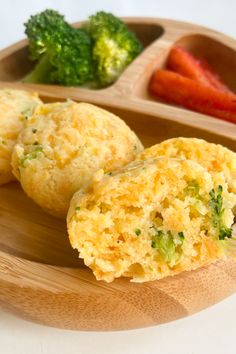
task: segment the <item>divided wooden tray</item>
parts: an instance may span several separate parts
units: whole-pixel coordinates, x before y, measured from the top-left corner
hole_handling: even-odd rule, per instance
[[[0,187],[0,306],[26,319],[43,324],[62,328],[86,330],[117,330],[143,327],[167,322],[194,313],[218,302],[236,291],[236,263],[230,260],[161,280],[142,284],[130,283],[128,279],[120,279],[110,284],[96,281],[90,270],[86,268],[69,245],[65,222],[54,218],[46,214],[27,197],[16,182]],[[85,89],[43,85],[27,85],[20,82],[21,78],[29,71],[32,65],[27,58],[28,53],[26,41],[22,41],[0,52],[0,88],[11,87],[37,91],[45,102],[49,102],[68,98],[97,104],[119,115],[138,135],[146,147],[165,139],[176,136],[196,137],[222,144],[236,151],[236,125],[154,100],[148,95],[147,84],[155,68],[164,66],[170,47],[177,42],[197,55],[203,55],[220,74],[231,88],[236,91],[236,41],[220,33],[195,25],[169,20],[153,18],[125,18],[126,22],[137,34],[145,45],[145,50],[126,70],[116,83],[105,89],[94,91]]]

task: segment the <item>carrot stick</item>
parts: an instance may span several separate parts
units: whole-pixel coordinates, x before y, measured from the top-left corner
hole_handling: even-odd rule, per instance
[[[222,82],[219,77],[205,60],[199,60],[194,57],[191,53],[182,48],[178,47],[173,47],[170,52],[168,58],[167,63],[167,67],[172,70],[184,76],[197,81],[205,85],[207,85],[225,92],[231,92],[229,88]]]
[[[200,60],[200,65],[203,69],[205,73],[206,77],[211,85],[217,89],[218,89],[224,92],[233,93],[226,85],[221,79],[219,75],[212,69],[206,60]]]
[[[236,95],[225,93],[208,86],[202,84],[198,82],[182,76],[183,75],[166,70],[157,70],[152,77],[150,85],[150,91],[155,95],[162,98],[168,102],[177,104],[196,111],[202,113],[214,116],[231,122],[236,123]]]
[[[200,82],[204,84],[209,85],[209,82],[205,75],[205,74],[198,61],[188,52],[182,48],[178,47],[173,47],[170,52],[168,57],[167,64],[167,68],[168,68],[184,76],[189,78]]]

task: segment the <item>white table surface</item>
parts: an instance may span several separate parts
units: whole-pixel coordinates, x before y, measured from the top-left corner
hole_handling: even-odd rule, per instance
[[[166,354],[236,354],[235,334],[236,322],[236,296],[232,296],[219,304],[193,316],[161,326],[131,331],[99,333],[95,332],[80,332],[60,330],[41,326],[24,321],[0,310],[0,354],[7,354],[91,354],[151,354],[155,353]],[[236,0],[115,0],[50,0],[31,1],[27,0],[0,0],[0,49],[24,37],[23,30],[23,24],[30,15],[47,8],[55,8],[65,15],[69,22],[84,19],[90,14],[102,9],[123,16],[147,16],[171,18],[193,22],[208,26],[232,36],[236,38]]]

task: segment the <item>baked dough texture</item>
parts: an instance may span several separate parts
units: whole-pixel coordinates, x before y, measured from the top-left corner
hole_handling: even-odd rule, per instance
[[[230,191],[236,194],[236,153],[219,144],[210,143],[202,139],[192,138],[185,138],[179,137],[177,138],[173,138],[162,142],[144,150],[137,158],[138,159],[154,158],[162,156],[171,157],[180,157],[195,161],[204,167],[212,174],[216,174],[223,173],[228,184]]]
[[[14,174],[20,182],[26,194],[49,213],[59,217],[65,217],[68,210],[70,199],[75,192],[91,181],[95,172],[102,168],[107,173],[121,167],[131,161],[143,148],[141,143],[134,133],[121,119],[107,111],[90,104],[68,101],[66,102],[40,105],[29,119],[20,134],[13,153],[12,164]]]
[[[7,183],[15,179],[12,173],[11,160],[12,151],[17,139],[18,134],[23,127],[25,121],[30,115],[36,106],[41,102],[38,97],[37,93],[28,92],[19,90],[7,89],[2,89],[0,92],[0,185]]]
[[[236,202],[235,194],[229,192],[224,178],[221,174],[214,177],[203,167],[197,163],[186,159],[168,158],[157,158],[133,162],[119,171],[115,172],[111,175],[104,174],[102,170],[96,174],[92,183],[84,189],[77,192],[72,199],[67,218],[69,237],[72,247],[79,251],[79,257],[83,259],[85,264],[91,268],[96,278],[108,282],[122,276],[129,277],[135,282],[151,281],[182,272],[192,270],[225,257],[229,245],[231,228],[234,218],[232,209]]]

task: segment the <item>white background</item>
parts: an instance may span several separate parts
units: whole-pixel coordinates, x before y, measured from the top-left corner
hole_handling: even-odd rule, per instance
[[[235,330],[236,326],[236,296],[234,296],[207,310],[188,318],[160,326],[144,329],[131,331],[102,333],[92,332],[78,332],[58,330],[37,325],[18,319],[0,310],[0,354],[7,354],[103,354],[151,354],[155,353],[166,354],[236,354]],[[34,1],[26,0],[0,0],[0,49],[24,37],[23,30],[23,24],[30,15],[47,8],[54,8],[65,14],[68,21],[75,21],[86,18],[90,14],[102,9],[110,11],[118,15],[127,16],[147,16],[173,18],[201,24],[216,29],[236,38],[236,0],[155,0],[62,0],[49,1],[43,0]]]

